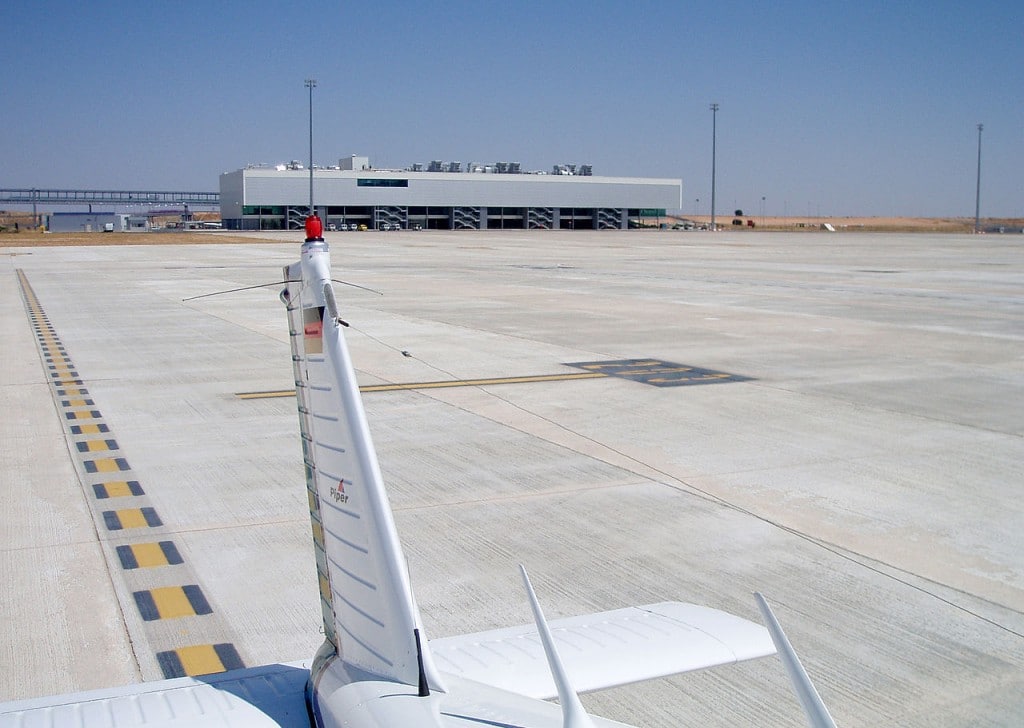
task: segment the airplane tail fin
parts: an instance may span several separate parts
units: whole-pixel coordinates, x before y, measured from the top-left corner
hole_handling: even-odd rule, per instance
[[[316,232],[308,233],[298,262],[284,268],[286,285],[280,296],[287,309],[306,478],[326,642],[320,653],[322,665],[337,655],[345,663],[385,679],[416,686],[424,682],[433,687],[441,686],[425,643],[419,646],[415,631],[422,631],[406,568],[345,340],[331,283],[328,246]]]

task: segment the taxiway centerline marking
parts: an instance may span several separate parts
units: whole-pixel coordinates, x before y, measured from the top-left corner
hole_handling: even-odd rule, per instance
[[[464,387],[559,381],[568,381],[584,379],[607,378],[606,374],[599,372],[585,372],[583,373],[571,373],[495,378],[403,383],[399,383],[359,386],[361,393]],[[295,396],[295,390],[275,390],[271,391],[237,393],[236,396],[241,399],[256,399]]]

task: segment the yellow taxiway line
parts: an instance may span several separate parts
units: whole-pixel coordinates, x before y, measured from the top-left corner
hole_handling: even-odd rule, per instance
[[[440,381],[367,385],[359,387],[362,393],[374,392],[432,389],[458,387],[487,386],[511,384],[577,380],[582,379],[604,378],[608,376],[601,372],[584,372],[580,373],[572,373],[495,378]],[[294,390],[281,390],[277,391],[247,392],[235,394],[239,399],[250,399],[285,397],[294,396]]]

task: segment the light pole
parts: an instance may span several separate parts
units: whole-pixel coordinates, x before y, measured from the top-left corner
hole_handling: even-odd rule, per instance
[[[719,107],[719,103],[710,103],[710,109],[713,113],[713,135],[712,158],[712,175],[711,198],[711,211],[710,230],[716,231],[715,219],[716,181],[716,120]]]
[[[313,90],[317,85],[317,79],[307,78],[303,84],[309,89],[309,196],[310,200],[309,205],[309,216],[315,215],[313,189],[313,127],[312,96]]]
[[[980,186],[981,164],[981,143],[983,127],[982,123],[977,123],[978,137],[977,173],[976,182],[976,203],[975,216],[974,233],[977,234],[980,232]]]
[[[761,224],[763,228],[765,224],[765,208],[766,196],[761,196]]]

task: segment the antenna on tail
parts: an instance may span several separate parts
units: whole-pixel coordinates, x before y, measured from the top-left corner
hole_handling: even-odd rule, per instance
[[[528,595],[536,626],[557,691],[563,715],[563,728],[594,728],[594,724],[581,702],[570,680],[559,655],[551,632],[524,566],[520,564],[520,572]]]
[[[765,622],[773,642],[781,659],[810,726],[814,728],[836,728],[834,721],[803,667],[796,653],[767,602],[761,593],[755,592],[754,596]]]

